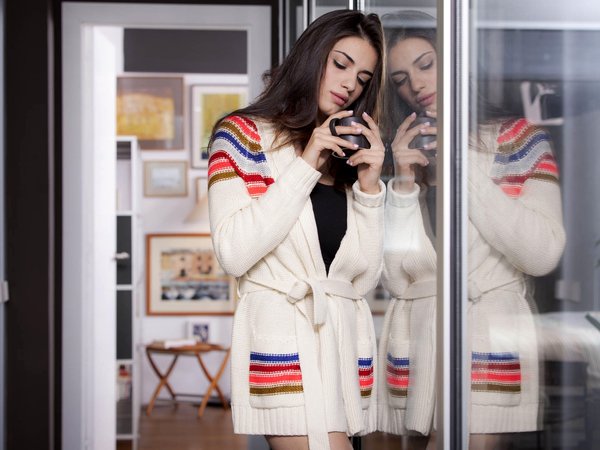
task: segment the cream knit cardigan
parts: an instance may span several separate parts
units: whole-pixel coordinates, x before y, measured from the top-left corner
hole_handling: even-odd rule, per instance
[[[542,276],[555,268],[562,254],[565,242],[560,195],[550,143],[545,132],[522,121],[481,126],[478,138],[469,148],[468,293],[468,354],[472,356],[470,407],[470,433],[522,432],[538,429],[538,351],[532,313],[526,297],[525,275]],[[380,372],[379,376],[378,429],[395,434],[430,433],[435,406],[435,301],[436,253],[428,236],[426,210],[419,202],[420,190],[418,184],[408,195],[393,191],[390,183],[387,196],[385,249],[383,282],[394,298],[385,316],[379,350]]]
[[[377,284],[382,266],[383,216],[385,185],[380,182],[381,192],[375,195],[363,193],[356,182],[347,192],[347,231],[327,275],[321,254],[316,225],[309,195],[321,175],[296,154],[292,146],[272,151],[274,134],[268,123],[231,116],[223,123],[212,144],[209,166],[209,192],[210,220],[215,252],[222,267],[238,279],[240,300],[234,317],[231,367],[233,420],[235,433],[273,435],[308,435],[311,450],[329,449],[328,432],[336,431],[350,434],[363,434],[373,431],[376,425],[376,384],[372,381],[376,368],[376,343],[371,314],[363,296]]]

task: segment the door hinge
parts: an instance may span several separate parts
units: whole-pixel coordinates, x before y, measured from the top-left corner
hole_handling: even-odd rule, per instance
[[[9,286],[8,281],[4,280],[0,283],[0,303],[4,303],[8,302],[9,298]]]

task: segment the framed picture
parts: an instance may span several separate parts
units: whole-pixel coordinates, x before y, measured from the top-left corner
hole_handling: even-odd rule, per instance
[[[367,294],[366,298],[371,310],[374,315],[380,315],[385,314],[389,305],[391,298],[390,294],[383,286],[380,281],[375,288]]]
[[[213,127],[217,120],[231,112],[247,105],[248,99],[248,87],[244,86],[222,85],[224,86],[206,85],[191,85],[191,97],[192,123],[191,127],[192,143],[192,168],[206,168],[208,164],[208,145]]]
[[[139,145],[142,150],[179,150],[184,149],[184,116],[183,77],[170,77],[122,76],[117,78],[117,135],[132,135],[138,138]]]
[[[224,272],[217,260],[213,250],[210,234],[148,234],[146,238],[147,278],[147,315],[233,315],[235,303],[235,279]]]
[[[187,161],[144,161],[144,197],[166,197],[187,196]]]
[[[187,324],[187,338],[196,340],[198,342],[202,342],[204,343],[209,342],[210,336],[210,324],[205,322],[189,321]]]

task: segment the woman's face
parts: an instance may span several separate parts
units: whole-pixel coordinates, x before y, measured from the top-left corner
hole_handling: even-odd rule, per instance
[[[320,86],[318,104],[321,120],[348,107],[359,97],[372,77],[377,63],[377,52],[367,40],[354,36],[341,38],[334,46],[328,56]]]
[[[410,107],[413,111],[420,112],[425,110],[436,111],[436,98],[437,80],[436,75],[437,55],[435,50],[431,44],[423,38],[411,37],[398,42],[390,49],[388,57],[388,68],[392,82],[398,94]]]

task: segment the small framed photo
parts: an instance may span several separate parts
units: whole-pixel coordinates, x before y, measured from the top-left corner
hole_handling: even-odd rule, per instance
[[[206,168],[208,164],[208,145],[211,135],[213,127],[218,120],[233,111],[246,106],[248,101],[248,86],[232,85],[225,85],[221,86],[211,85],[191,85],[191,100],[192,122],[191,126],[192,154],[192,168]]]
[[[371,310],[372,314],[377,315],[383,315],[387,310],[390,303],[391,297],[390,293],[384,288],[380,281],[375,288],[367,294],[366,298]]]
[[[121,76],[117,78],[117,135],[132,135],[138,138],[139,145],[142,150],[181,150],[185,148],[184,137],[184,90],[183,77]]]
[[[187,325],[187,339],[194,339],[198,342],[206,343],[209,342],[210,336],[210,324],[205,322],[189,321]]]
[[[235,307],[235,279],[226,274],[220,266],[214,253],[210,234],[148,234],[146,238],[147,280],[147,315],[232,315]]]
[[[188,179],[187,172],[187,161],[144,161],[144,197],[170,197],[187,196],[187,184]]]

